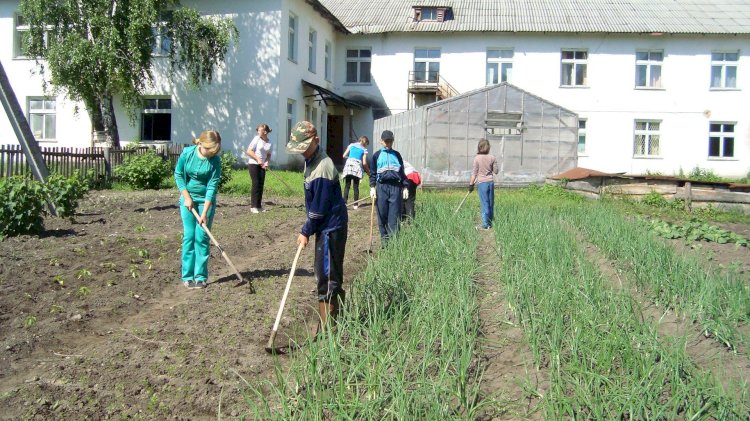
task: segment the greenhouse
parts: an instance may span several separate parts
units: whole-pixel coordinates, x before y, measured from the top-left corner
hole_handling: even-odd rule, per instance
[[[475,90],[377,120],[374,125],[374,136],[377,140],[382,130],[392,130],[395,136],[394,148],[422,174],[424,184],[428,186],[468,185],[478,141],[482,138],[489,139],[491,146],[491,153],[497,157],[500,169],[495,184],[503,186],[519,185],[543,181],[547,177],[577,167],[577,114],[505,82]]]

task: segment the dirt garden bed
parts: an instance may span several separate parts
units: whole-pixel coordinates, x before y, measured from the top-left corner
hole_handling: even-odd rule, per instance
[[[176,191],[119,192],[94,191],[82,202],[74,221],[49,218],[42,235],[9,238],[0,243],[0,284],[3,290],[0,300],[0,418],[67,419],[143,418],[215,419],[219,413],[235,416],[249,412],[240,389],[244,381],[274,378],[274,357],[263,352],[296,251],[296,236],[305,216],[301,199],[275,199],[266,205],[270,212],[250,215],[248,198],[220,197],[213,233],[242,274],[253,281],[258,293],[250,295],[248,285],[241,285],[216,248],[212,248],[209,285],[205,290],[186,290],[179,282],[181,224],[178,212]],[[305,326],[315,322],[312,264],[313,250],[309,246],[302,254],[276,342],[303,339]],[[367,205],[351,213],[345,268],[348,278],[366,266],[370,209]]]

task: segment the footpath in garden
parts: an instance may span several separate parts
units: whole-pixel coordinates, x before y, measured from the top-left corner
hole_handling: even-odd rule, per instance
[[[492,396],[503,404],[501,413],[484,414],[488,420],[543,419],[536,407],[549,386],[544,374],[535,367],[533,357],[525,340],[523,331],[517,323],[516,316],[508,302],[499,275],[498,266],[502,264],[495,240],[495,230],[489,231],[478,231],[477,258],[479,270],[475,278],[480,325],[480,334],[478,339],[480,352],[479,358],[483,373],[480,392],[483,397]],[[485,419],[481,414],[479,419]]]

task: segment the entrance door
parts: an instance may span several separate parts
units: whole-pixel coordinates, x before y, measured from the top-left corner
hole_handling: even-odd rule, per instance
[[[344,164],[343,154],[344,150],[344,117],[342,116],[329,114],[327,120],[327,139],[326,152],[327,154],[338,168],[342,168]]]

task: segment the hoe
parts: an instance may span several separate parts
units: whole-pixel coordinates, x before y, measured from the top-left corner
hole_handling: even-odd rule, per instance
[[[222,256],[234,271],[239,280],[244,284],[245,280],[240,273],[236,268],[226,253],[212,234],[205,223],[200,225],[213,243],[220,251]],[[250,287],[250,292],[255,294],[255,289],[251,281],[247,281]],[[192,209],[192,213],[194,214],[195,218],[199,220],[200,216],[195,209]]]
[[[298,247],[292,266],[279,308],[267,346],[265,348],[266,352],[273,354],[282,353],[282,347],[276,348],[274,345],[275,339],[284,308],[287,297],[290,290],[298,259],[303,248],[302,243]]]

